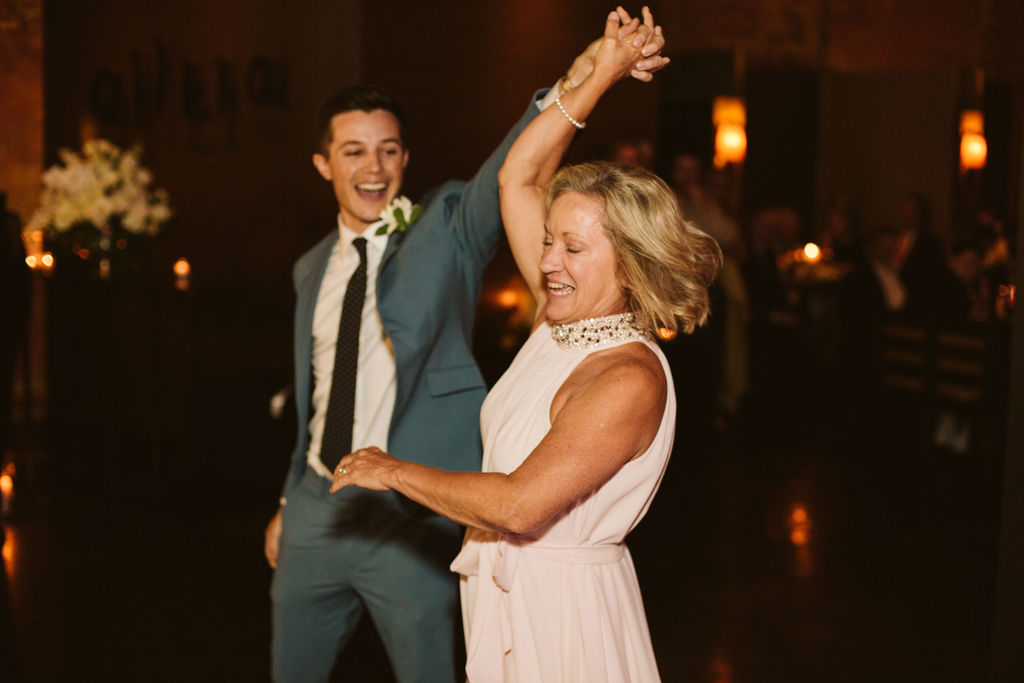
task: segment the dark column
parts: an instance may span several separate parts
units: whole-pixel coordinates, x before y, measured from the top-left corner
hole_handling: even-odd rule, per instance
[[[1024,419],[1020,419],[1024,412],[1024,311],[1018,303],[1014,312],[1010,375],[1009,418],[1004,483],[1002,521],[995,608],[992,660],[992,682],[997,683],[1024,682],[1024,569]],[[1019,154],[1021,164],[1017,244],[1018,260],[1024,245],[1024,154]],[[1024,270],[1018,266],[1016,274],[1016,291],[1021,291],[1024,284]]]

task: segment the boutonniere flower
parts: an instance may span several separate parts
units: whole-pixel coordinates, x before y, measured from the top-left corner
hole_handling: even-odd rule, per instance
[[[376,235],[389,235],[395,231],[403,233],[419,218],[423,210],[422,206],[413,204],[407,197],[400,195],[395,197],[381,213],[379,217],[383,224],[378,227],[375,232]]]

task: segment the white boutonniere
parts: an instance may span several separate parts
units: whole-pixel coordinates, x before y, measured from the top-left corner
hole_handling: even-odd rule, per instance
[[[389,235],[395,231],[403,233],[419,218],[423,210],[422,206],[413,204],[407,197],[400,195],[393,199],[380,215],[381,225],[375,230],[375,235]]]

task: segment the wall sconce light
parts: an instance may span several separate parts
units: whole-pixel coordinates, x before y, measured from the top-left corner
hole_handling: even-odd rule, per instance
[[[8,515],[11,511],[14,494],[14,478],[16,470],[13,462],[8,462],[0,473],[0,515]]]
[[[960,124],[960,164],[961,172],[980,169],[984,168],[987,157],[987,144],[984,134],[984,124],[983,115],[980,110],[965,110],[961,113]]]
[[[174,285],[177,290],[182,291],[187,291],[190,285],[191,267],[189,261],[184,258],[180,258],[173,264],[173,271],[175,276]]]
[[[747,139],[745,131],[746,118],[745,105],[741,98],[729,97],[716,97],[713,103],[712,119],[716,130],[715,137],[715,148],[714,165],[720,169],[728,163],[740,163],[744,162],[747,146]]]

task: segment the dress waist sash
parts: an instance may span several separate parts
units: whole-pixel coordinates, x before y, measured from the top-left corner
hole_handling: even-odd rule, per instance
[[[492,548],[493,558],[491,573],[495,588],[481,584],[478,588],[471,621],[473,625],[467,644],[467,674],[470,682],[501,680],[502,660],[511,650],[513,643],[509,591],[514,583],[520,559],[524,555],[542,560],[572,565],[604,565],[618,563],[626,554],[624,543],[614,543],[564,547],[538,544],[528,537],[471,530],[461,551],[451,564],[451,570],[465,576],[479,576],[482,551],[485,547]]]
[[[509,591],[518,567],[519,555],[524,554],[544,560],[574,565],[591,565],[614,564],[623,558],[625,546],[621,543],[596,544],[579,546],[555,546],[538,544],[528,537],[514,534],[477,533],[470,536],[459,554],[451,563],[451,570],[466,576],[475,576],[479,573],[480,553],[483,545],[496,541],[496,555],[492,571],[494,582],[504,591]]]

